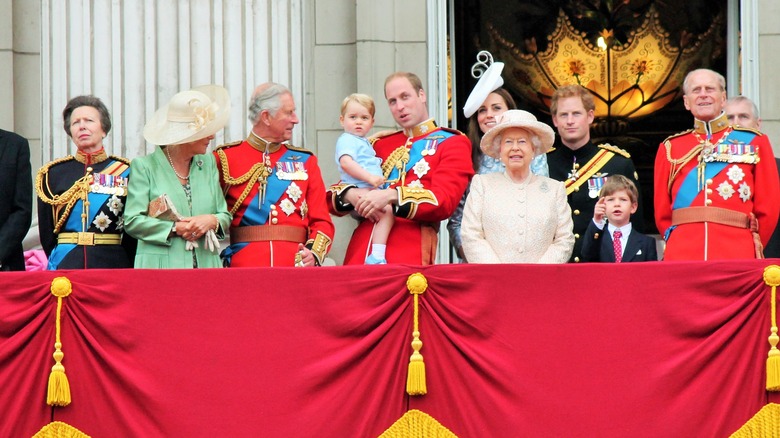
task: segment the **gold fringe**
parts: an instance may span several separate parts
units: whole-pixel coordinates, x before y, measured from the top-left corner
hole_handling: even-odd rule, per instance
[[[775,265],[771,265],[765,268],[763,278],[766,284],[771,287],[770,303],[771,333],[768,339],[770,346],[770,350],[768,354],[766,369],[767,373],[766,387],[767,391],[780,391],[780,351],[777,346],[779,340],[778,333],[776,309],[776,289],[780,282],[780,266]]]
[[[32,438],[90,438],[90,436],[70,425],[66,423],[58,421],[54,421],[43,427],[40,431],[35,434]]]
[[[770,403],[766,405],[738,430],[731,435],[731,438],[780,438],[780,404]]]
[[[61,336],[61,317],[62,301],[63,297],[67,297],[72,291],[72,287],[70,281],[65,277],[58,277],[52,280],[51,289],[52,294],[57,297],[56,325],[55,342],[55,351],[53,355],[55,362],[50,374],[48,383],[47,400],[47,404],[51,406],[68,406],[71,402],[71,396],[69,382],[65,373],[65,369],[61,362],[64,356],[62,351]]]
[[[409,410],[389,428],[378,437],[383,438],[458,438],[455,434],[442,425],[435,419],[429,415],[419,410]]]
[[[409,395],[425,395],[427,391],[425,368],[423,357],[420,352],[422,345],[420,338],[419,325],[419,295],[425,292],[427,288],[427,279],[420,273],[416,273],[409,276],[407,282],[407,287],[414,298],[413,313],[414,313],[413,328],[413,340],[411,344],[413,349],[408,369],[407,383],[406,390]]]

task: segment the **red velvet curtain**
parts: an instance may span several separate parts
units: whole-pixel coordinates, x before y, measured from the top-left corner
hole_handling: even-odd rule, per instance
[[[2,274],[0,280],[0,436],[29,437],[52,420],[63,421],[94,437],[121,436],[377,436],[410,409],[420,409],[461,437],[508,436],[729,436],[770,400],[764,389],[769,329],[769,293],[761,274],[770,261],[711,262],[537,266],[524,265],[478,266],[467,265],[338,267],[303,270],[292,268],[177,271],[109,270]],[[56,298],[50,294],[51,279],[63,275],[69,278],[74,292],[62,302],[62,348],[73,401],[67,408],[46,406],[46,386],[54,349]],[[406,287],[407,277],[421,271],[429,284],[420,301],[420,328],[429,394],[410,398],[405,391],[413,317],[412,297]]]

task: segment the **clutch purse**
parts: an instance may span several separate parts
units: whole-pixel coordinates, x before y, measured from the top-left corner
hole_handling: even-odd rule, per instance
[[[149,202],[147,213],[149,217],[157,218],[162,220],[179,221],[183,218],[177,211],[171,200],[167,194],[163,194]]]
[[[147,216],[164,220],[169,220],[175,222],[184,219],[177,211],[167,194],[163,194],[149,202]],[[206,248],[212,252],[219,252],[220,246],[214,230],[210,230],[204,235]],[[185,249],[191,251],[199,247],[197,241],[186,241]]]

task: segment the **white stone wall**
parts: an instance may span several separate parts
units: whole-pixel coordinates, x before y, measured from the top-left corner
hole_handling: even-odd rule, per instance
[[[40,19],[42,26],[41,50],[44,61],[41,70],[44,87],[41,117],[44,161],[73,153],[73,146],[62,128],[61,112],[69,98],[82,94],[94,94],[104,101],[112,114],[113,128],[106,140],[107,149],[112,153],[130,158],[146,154],[154,148],[142,138],[143,126],[157,108],[179,91],[205,84],[214,83],[225,86],[231,94],[232,108],[230,121],[224,132],[217,134],[217,143],[244,139],[248,131],[247,109],[249,97],[256,85],[270,80],[290,87],[300,106],[303,93],[303,0],[139,0],[129,1],[95,0],[42,0]],[[300,144],[301,132],[296,131],[294,139]]]
[[[311,92],[307,92],[311,113],[307,114],[309,123],[305,128],[307,143],[316,143],[320,163],[326,184],[336,183],[339,178],[334,156],[336,139],[343,132],[339,122],[340,103],[347,95],[357,92],[371,95],[376,101],[377,112],[374,131],[396,127],[384,98],[384,80],[391,73],[401,70],[416,72],[426,84],[427,76],[426,16],[424,3],[418,0],[315,0],[312,5],[313,29],[312,63],[308,70],[314,72],[308,78]],[[341,264],[347,244],[356,223],[351,217],[334,218],[337,233],[330,255],[332,259]]]
[[[231,92],[233,108],[230,124],[218,141],[240,140],[247,133],[246,102],[254,86],[269,79],[286,84],[294,91],[302,122],[294,135],[294,141],[318,153],[326,185],[338,179],[333,153],[336,138],[342,132],[338,121],[340,100],[352,92],[370,93],[377,101],[376,129],[392,128],[394,124],[383,98],[383,81],[391,71],[408,70],[419,74],[427,86],[429,77],[429,8],[443,0],[170,0],[0,0],[0,51],[0,128],[13,130],[30,139],[33,170],[50,159],[69,153],[71,147],[61,127],[61,111],[69,97],[90,92],[104,99],[112,112],[115,128],[108,140],[113,152],[133,158],[151,150],[139,134],[144,122],[155,108],[179,90],[208,82],[224,83]],[[776,0],[748,0],[757,3],[760,61],[760,106],[765,129],[780,154],[780,56],[776,48],[780,43],[780,3]],[[331,255],[339,263],[355,223],[349,218],[336,219],[337,235]],[[428,89],[429,98],[436,92]]]
[[[768,134],[773,146],[776,156],[780,157],[780,80],[780,53],[778,49],[780,45],[780,2],[776,0],[758,0],[758,21],[759,43],[759,74],[760,110],[762,121],[762,131]]]

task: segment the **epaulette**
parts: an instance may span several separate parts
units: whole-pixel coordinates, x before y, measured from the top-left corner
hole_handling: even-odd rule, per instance
[[[285,144],[286,147],[290,150],[292,150],[298,152],[314,155],[315,154],[311,151],[302,147],[295,146],[290,144]]]
[[[550,148],[551,149],[546,152],[549,153],[550,153],[556,150],[556,149],[554,146]]]
[[[618,147],[611,145],[607,143],[602,144],[598,145],[598,147],[615,153],[623,156],[626,158],[631,158],[630,154],[626,151]]]
[[[675,134],[672,135],[666,138],[662,143],[664,143],[677,137],[683,136],[688,134],[694,131],[694,129],[688,129],[690,130],[683,131],[679,133]]]
[[[243,144],[243,140],[239,140],[239,141],[232,142],[220,145],[218,145],[215,149],[215,150],[224,149],[236,146],[241,144],[242,142]]]
[[[56,165],[69,161],[73,160],[76,158],[72,155],[67,155],[69,156],[62,157],[49,162],[44,165],[40,168],[38,172],[39,174],[43,174],[47,173],[50,168]]]
[[[441,127],[442,130],[455,134],[465,135],[464,133],[458,130],[446,127]]]
[[[764,135],[763,133],[756,129],[751,128],[738,125],[732,125],[734,131],[743,131],[750,132],[758,136]]]
[[[118,156],[113,155],[109,155],[109,158],[122,162],[128,165],[130,165],[130,160],[126,158]]]

